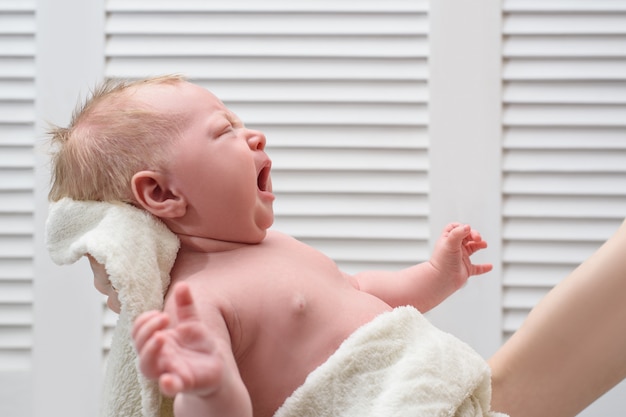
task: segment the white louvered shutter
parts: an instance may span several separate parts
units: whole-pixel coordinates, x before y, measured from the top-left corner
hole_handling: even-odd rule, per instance
[[[32,370],[31,356],[32,336],[33,230],[34,142],[35,6],[33,1],[0,1],[0,416],[26,416],[31,399],[30,379]]]
[[[149,74],[182,73],[214,92],[250,127],[264,131],[268,139],[267,152],[273,160],[273,184],[277,199],[275,204],[276,228],[318,248],[335,259],[345,271],[354,271],[369,268],[400,268],[428,257],[427,150],[427,6],[425,1],[264,1],[233,1],[224,3],[200,1],[111,1],[107,2],[106,78],[135,78]]]
[[[504,339],[517,329],[529,311],[550,289],[596,249],[616,230],[626,214],[626,1],[536,1],[510,0],[504,2],[503,47],[503,299],[504,318],[503,333]],[[585,415],[621,416],[626,406],[623,388],[619,404],[609,412],[591,412]]]

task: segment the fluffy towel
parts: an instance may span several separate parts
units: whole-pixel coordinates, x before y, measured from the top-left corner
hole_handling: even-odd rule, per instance
[[[117,290],[121,305],[121,310],[113,336],[104,382],[103,403],[101,417],[159,417],[162,400],[156,382],[146,380],[137,370],[137,356],[130,336],[133,320],[143,312],[154,309],[162,309],[164,296],[169,285],[170,278],[169,274],[174,263],[179,247],[178,238],[161,222],[151,215],[128,204],[86,201],[76,201],[66,198],[51,204],[46,226],[46,240],[51,259],[59,265],[73,263],[88,253],[106,268],[112,284]]]
[[[402,307],[381,315],[352,334],[328,360],[309,375],[304,384],[295,391],[275,413],[274,417],[446,417],[495,417],[504,415],[490,411],[491,388],[489,368],[485,361],[467,345],[454,337],[435,328],[413,307]]]

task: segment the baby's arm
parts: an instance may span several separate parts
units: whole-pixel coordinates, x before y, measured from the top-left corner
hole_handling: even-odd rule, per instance
[[[176,417],[197,416],[252,416],[252,410],[249,396],[240,376],[224,329],[211,329],[200,317],[193,301],[189,287],[183,282],[174,287],[175,317],[171,317],[165,312],[153,311],[143,314],[135,322],[132,334],[139,356],[140,371],[148,378],[158,380],[161,391],[167,396],[175,397],[174,409]]]
[[[492,264],[473,264],[469,257],[479,250],[487,247],[487,243],[481,238],[480,234],[469,226],[456,223],[451,223],[445,227],[443,232],[436,244],[430,260],[396,272],[371,271],[357,274],[353,278],[361,290],[372,294],[382,299],[392,306],[412,305],[422,312],[426,312],[436,306],[466,283],[470,276],[486,273],[492,269]]]

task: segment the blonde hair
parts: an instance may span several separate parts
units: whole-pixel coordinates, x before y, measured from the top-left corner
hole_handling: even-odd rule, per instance
[[[169,146],[179,137],[185,118],[182,114],[163,114],[151,108],[149,103],[133,98],[131,92],[144,87],[154,85],[173,85],[185,81],[182,76],[171,75],[136,81],[107,80],[95,89],[89,98],[74,111],[70,124],[66,128],[54,126],[49,129],[50,140],[53,147],[51,188],[48,197],[53,202],[65,197],[82,200],[134,202],[131,186],[131,179],[136,172],[148,169],[156,170],[163,166],[168,156]]]

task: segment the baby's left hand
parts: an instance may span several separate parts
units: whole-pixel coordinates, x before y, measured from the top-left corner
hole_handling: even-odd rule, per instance
[[[470,259],[471,255],[478,251],[487,247],[487,242],[483,240],[480,234],[468,225],[457,223],[451,223],[446,226],[441,236],[436,244],[430,261],[434,268],[452,281],[455,288],[457,289],[461,287],[466,283],[470,276],[483,274],[492,270],[494,266],[490,263],[478,264],[473,264]]]

